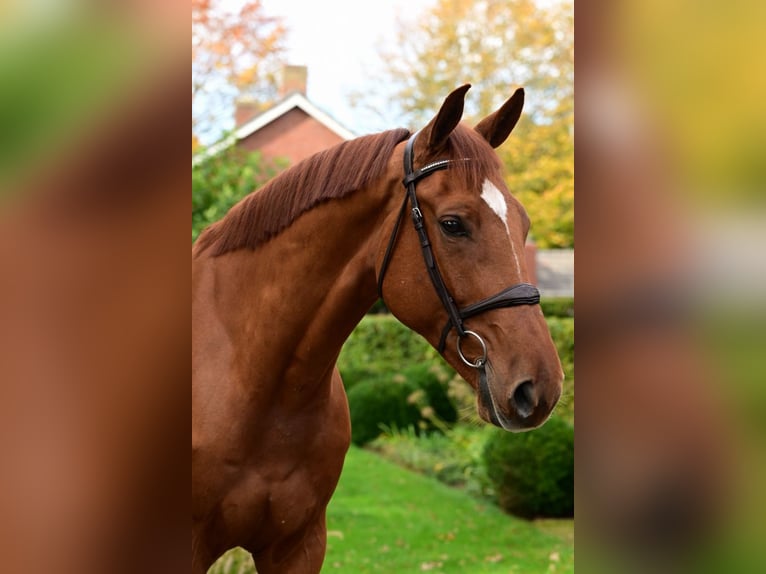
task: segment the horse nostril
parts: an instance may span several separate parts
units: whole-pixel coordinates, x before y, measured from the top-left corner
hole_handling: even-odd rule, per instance
[[[530,416],[537,405],[534,386],[531,380],[526,380],[517,385],[513,392],[511,400],[512,406],[522,418],[526,418]]]

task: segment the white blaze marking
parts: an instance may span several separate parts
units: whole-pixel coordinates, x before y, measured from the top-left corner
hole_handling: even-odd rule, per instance
[[[481,197],[495,214],[500,218],[504,225],[510,240],[510,231],[507,222],[507,216],[508,206],[502,193],[490,180],[485,179],[482,186],[482,192]],[[511,251],[517,268],[520,273],[520,265],[513,241],[510,241]]]
[[[507,215],[507,204],[501,192],[492,182],[487,179],[485,179],[483,184],[481,197],[487,204],[497,215],[501,220],[505,226],[508,234],[510,237],[510,232],[506,221]]]

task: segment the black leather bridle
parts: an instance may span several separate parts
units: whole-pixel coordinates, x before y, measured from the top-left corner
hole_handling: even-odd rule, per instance
[[[539,303],[540,297],[538,289],[529,283],[520,283],[507,288],[494,295],[463,308],[459,308],[444,282],[433,253],[416,193],[416,182],[435,172],[448,168],[455,160],[441,160],[430,163],[417,170],[413,169],[413,155],[414,144],[419,132],[415,132],[409,139],[406,145],[404,155],[404,184],[406,193],[390,238],[379,273],[378,284],[379,296],[383,299],[383,283],[398,235],[400,225],[408,204],[411,204],[411,217],[420,242],[423,256],[432,284],[448,315],[448,320],[442,332],[438,350],[443,353],[448,333],[454,328],[458,335],[457,350],[460,357],[467,366],[482,370],[487,360],[487,348],[483,338],[473,331],[465,329],[464,320],[489,310],[522,305],[533,305]],[[461,343],[468,336],[474,337],[484,350],[482,356],[474,360],[467,359],[462,352]]]

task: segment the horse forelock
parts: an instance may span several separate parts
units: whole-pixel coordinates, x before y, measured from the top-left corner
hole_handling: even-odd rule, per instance
[[[502,165],[499,158],[492,148],[484,138],[474,130],[465,125],[461,124],[451,133],[447,143],[448,152],[448,159],[455,160],[450,165],[450,170],[456,180],[465,182],[468,187],[475,190],[477,194],[481,193],[482,186],[485,179],[492,174],[496,173],[500,170]]]
[[[209,249],[213,257],[242,248],[254,249],[291,225],[299,216],[325,201],[341,198],[368,185],[383,175],[387,168],[389,159],[395,146],[409,136],[409,130],[401,128],[350,140],[318,153],[293,166],[271,180],[262,188],[249,194],[233,207],[224,218],[207,228],[200,236],[195,245],[196,254]]]

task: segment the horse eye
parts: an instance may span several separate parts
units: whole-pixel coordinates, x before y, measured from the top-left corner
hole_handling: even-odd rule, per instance
[[[459,218],[453,216],[440,220],[440,224],[442,228],[447,234],[455,236],[463,236],[468,235],[468,233],[462,222]]]

